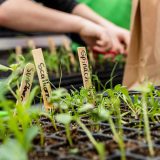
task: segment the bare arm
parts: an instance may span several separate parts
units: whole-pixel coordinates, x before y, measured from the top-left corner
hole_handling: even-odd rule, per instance
[[[71,32],[78,33],[87,44],[90,47],[100,51],[100,52],[112,48],[116,50],[113,43],[108,31],[104,28],[99,25],[96,24],[91,21],[84,18],[83,17],[85,16],[77,15],[73,15],[69,14],[42,6],[36,3],[29,0],[7,0],[1,5],[0,6],[0,25],[6,27],[17,30],[22,31],[37,31],[56,32],[58,33],[63,32]]]
[[[107,20],[100,16],[92,10],[87,6],[84,4],[79,4],[74,8],[72,13],[75,15],[78,15],[91,21],[103,27],[109,32],[112,39],[112,49],[122,53],[126,53],[129,45],[130,39],[130,34],[128,30],[124,29],[119,27]]]
[[[21,31],[37,31],[58,32],[72,32],[79,33],[79,32],[82,27],[81,23],[79,22],[86,21],[78,16],[77,16],[65,13],[55,10],[47,8],[31,1],[27,0],[9,0],[5,2],[0,6],[0,11],[2,19],[0,20],[4,21],[1,24],[2,26],[10,28]]]
[[[102,17],[100,16],[87,6],[84,4],[80,4],[78,5],[73,9],[72,13],[75,15],[77,15],[92,21],[93,22],[100,25],[105,26],[106,26],[106,27],[111,25],[114,26],[114,24],[108,21]]]

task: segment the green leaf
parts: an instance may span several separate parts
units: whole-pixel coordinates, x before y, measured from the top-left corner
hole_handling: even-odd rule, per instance
[[[144,84],[137,86],[139,87],[137,87],[134,89],[143,93],[148,93],[152,91],[152,86],[154,85],[150,84],[152,83],[147,82],[143,83]]]
[[[27,160],[27,154],[20,144],[19,145],[18,141],[12,139],[8,139],[4,144],[0,146],[0,160]]]
[[[68,109],[68,105],[64,102],[61,102],[60,104],[60,108],[64,110],[67,110]]]
[[[0,64],[0,71],[2,71],[6,72],[12,69],[8,67]]]
[[[117,85],[113,88],[117,91],[121,91],[121,85],[119,84]]]
[[[84,105],[80,108],[79,108],[78,112],[81,113],[89,111],[93,109],[94,109],[94,105],[92,104],[87,103],[87,104]]]
[[[19,66],[19,64],[11,64],[10,67],[14,72]]]
[[[66,89],[62,88],[59,88],[55,90],[51,93],[50,102],[53,102],[61,100],[61,98],[66,97],[68,95],[68,91]]]
[[[63,113],[61,114],[59,114],[55,116],[55,117],[57,121],[58,122],[64,124],[69,124],[72,120],[72,116],[70,116],[70,115],[66,113],[67,114]]]
[[[111,89],[107,89],[106,91],[110,97],[113,97],[114,95],[114,91]]]
[[[25,104],[25,108],[30,108],[33,101],[36,96],[39,92],[40,90],[39,86],[35,86],[32,90],[30,94],[28,99],[27,100]]]
[[[25,149],[28,151],[31,147],[32,141],[37,134],[38,134],[38,129],[39,131],[38,127],[34,126],[35,127],[28,128],[25,134]]]
[[[128,96],[128,91],[126,87],[122,86],[119,84],[120,85],[116,85],[114,89],[116,90],[114,91],[120,92],[127,96]]]
[[[120,106],[121,101],[120,100],[118,97],[114,97],[110,99],[112,105],[116,106]]]
[[[2,80],[0,80],[0,99],[4,98],[4,97],[8,90],[8,80],[6,79]]]
[[[103,107],[102,106],[99,110],[99,114],[98,112],[100,118],[105,119],[103,120],[107,120],[109,116],[109,111],[107,110]]]

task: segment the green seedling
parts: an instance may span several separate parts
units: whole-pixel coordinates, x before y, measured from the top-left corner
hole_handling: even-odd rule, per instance
[[[105,151],[104,144],[96,141],[92,134],[91,133],[84,124],[85,123],[81,123],[83,122],[78,118],[75,119],[77,120],[75,120],[80,127],[81,127],[88,137],[89,139],[96,149],[99,155],[99,159],[102,160],[106,159],[105,158]]]
[[[69,114],[65,113],[61,113],[61,114],[56,115],[56,117],[55,117],[57,121],[57,122],[61,123],[65,125],[66,135],[69,143],[72,148],[73,144],[71,136],[70,128],[70,124],[72,120],[72,118]]]
[[[8,112],[4,111],[0,111],[0,117],[7,117],[8,116]]]
[[[21,146],[17,140],[12,139],[8,139],[5,143],[0,146],[0,160],[13,160],[11,159],[18,160],[25,160],[29,159],[27,157],[27,155],[25,151]]]
[[[57,78],[58,76],[59,78],[59,68],[60,62],[59,61],[59,57],[56,53],[56,55],[50,54],[50,53],[46,51],[45,53],[44,51],[44,56],[48,70],[50,71],[48,72],[55,72]]]
[[[144,122],[144,129],[146,137],[146,138],[148,145],[149,152],[151,156],[155,156],[153,155],[155,154],[153,145],[152,141],[150,128],[149,123],[148,112],[147,99],[146,101],[147,97],[147,93],[150,93],[152,85],[146,82],[138,88],[136,88],[142,92],[142,110]]]
[[[26,158],[27,153],[30,149],[32,146],[32,142],[33,138],[37,135],[38,131],[38,127],[36,126],[32,126],[32,120],[36,119],[38,114],[38,112],[34,110],[34,112],[30,107],[32,102],[35,96],[37,90],[36,86],[31,93],[29,98],[24,104],[20,103],[20,101],[16,104],[11,100],[7,100],[5,96],[9,89],[13,95],[18,99],[19,95],[18,92],[14,92],[12,89],[13,85],[15,88],[17,84],[18,86],[18,78],[21,68],[23,65],[18,64],[14,64],[7,68],[8,67],[1,67],[1,70],[5,68],[5,71],[10,70],[12,71],[11,75],[6,79],[1,81],[0,83],[3,84],[3,89],[1,91],[2,94],[0,98],[0,104],[4,112],[8,113],[7,116],[1,118],[0,121],[0,132],[1,134],[0,139],[1,137],[4,143],[1,147],[0,152],[4,152],[1,156],[2,159],[7,156],[5,151],[7,147],[9,148],[12,146],[13,142],[17,144],[14,151],[20,151],[21,149],[22,154],[20,157],[25,160]],[[12,154],[12,158],[16,159],[17,155],[15,154],[16,152]],[[13,114],[14,112],[13,108],[16,108],[16,115]],[[15,139],[10,139],[11,134],[14,138]]]
[[[36,126],[31,126],[33,120],[35,116],[35,112],[32,112],[32,110],[25,109],[25,106],[18,105],[18,106],[16,105],[17,112],[16,115],[13,115],[13,110],[6,106],[4,106],[4,111],[5,109],[8,113],[8,115],[7,119],[3,119],[3,123],[0,127],[2,127],[2,125],[6,124],[6,128],[2,128],[4,136],[5,135],[7,135],[5,138],[7,142],[2,146],[2,150],[3,152],[6,148],[6,146],[9,147],[12,143],[9,142],[13,140],[10,140],[10,133],[14,138],[17,143],[18,143],[15,148],[15,150],[22,150],[22,153],[26,153],[23,155],[27,155],[27,152],[31,149],[32,145],[32,142],[33,138],[37,135],[38,131],[38,127]],[[13,157],[17,156],[16,152],[12,154]],[[1,155],[5,156],[5,153],[1,154]],[[37,111],[36,115],[38,113]]]
[[[108,110],[107,110],[102,106],[100,107],[99,108],[99,117],[103,120],[107,120],[109,122],[110,126],[111,129],[114,136],[115,141],[118,143],[121,153],[121,160],[126,160],[125,150],[125,146],[123,141],[123,137],[122,132],[123,134],[122,130],[120,134],[116,129],[115,125],[110,114]]]

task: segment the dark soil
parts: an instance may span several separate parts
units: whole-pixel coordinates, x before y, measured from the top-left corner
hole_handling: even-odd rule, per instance
[[[41,150],[37,151],[35,150],[30,152],[28,157],[29,157],[30,160],[49,160],[58,159],[58,154],[57,154],[53,152]]]
[[[55,129],[53,125],[51,124],[45,124],[47,125],[43,125],[42,128],[43,132],[49,135],[50,134],[56,133],[55,132],[64,130],[64,126],[60,125],[56,125],[57,129],[57,131]]]
[[[79,141],[76,142],[78,143],[74,143],[73,146],[69,146],[69,145],[65,143],[58,146],[50,146],[50,148],[48,149],[56,151],[58,154],[59,152],[60,157],[64,157],[68,155],[79,155],[80,153],[87,152],[91,147],[91,146],[90,142],[84,142],[86,143]]]
[[[131,137],[135,135],[137,132],[136,130],[129,128],[123,128],[123,134],[125,138],[129,138],[131,135]],[[102,133],[108,136],[112,136],[113,138],[113,134],[111,130],[112,129],[106,129],[108,130],[103,130],[103,132]],[[118,129],[117,130],[118,132]]]
[[[145,134],[142,132],[138,132],[140,133],[136,133],[136,134],[129,137],[129,139],[136,140],[140,142],[138,143],[145,144],[147,143],[146,140]],[[152,132],[151,135],[152,141],[157,141],[159,138],[155,136],[152,135]]]
[[[149,150],[147,146],[143,147],[139,147],[131,151],[131,153],[142,155],[146,157],[153,157],[149,154]],[[154,149],[155,154],[154,157],[156,157],[160,156],[160,148],[155,146]]]
[[[57,145],[61,143],[65,143],[64,142],[62,139],[54,137],[50,137],[46,136],[42,137],[42,141],[41,139],[40,136],[37,136],[33,141],[33,145],[38,146],[42,148],[45,148],[51,145]],[[42,145],[41,143],[42,142]]]
[[[96,133],[103,133],[104,130],[109,129],[109,125],[101,123],[99,124],[86,124],[86,126],[91,132]],[[80,129],[81,131],[81,128]]]
[[[84,131],[74,123],[70,125],[71,131],[71,135],[73,143],[73,146],[70,146],[67,140],[66,136],[65,127],[59,123],[57,126],[58,131],[55,130],[49,119],[45,118],[46,117],[41,117],[41,125],[44,132],[44,142],[42,146],[40,136],[34,139],[33,143],[38,149],[34,149],[29,155],[29,159],[38,160],[38,159],[43,160],[41,159],[49,160],[53,159],[62,160],[68,159],[75,160],[88,160],[92,159],[95,160],[99,160],[99,157],[97,151],[91,142]],[[145,135],[143,131],[143,126],[139,131],[140,121],[138,120],[134,120],[129,123],[125,123],[123,126],[123,132],[124,136],[123,137],[125,145],[126,150],[126,154],[131,153],[131,155],[126,155],[127,160],[138,160],[137,157],[142,156],[149,155],[147,147],[139,147],[143,144],[147,144],[145,139]],[[118,143],[116,143],[108,122],[105,122],[97,124],[90,122],[86,117],[81,120],[91,132],[96,141],[104,143],[106,152],[106,157],[110,160],[120,160],[120,151]],[[158,146],[160,146],[159,136],[160,128],[160,124],[150,123],[152,139],[154,143]],[[160,156],[160,149],[155,146],[155,156]],[[113,120],[116,121],[116,117],[113,117]],[[140,123],[143,125],[143,122]],[[119,155],[116,154],[119,153]]]

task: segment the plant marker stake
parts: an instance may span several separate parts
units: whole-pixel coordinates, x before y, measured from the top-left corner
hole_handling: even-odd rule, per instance
[[[91,77],[89,69],[88,60],[87,56],[86,49],[85,47],[78,47],[78,55],[80,64],[81,70],[83,81],[84,88],[89,89],[93,88],[92,87]]]
[[[50,52],[54,55],[56,55],[56,46],[54,41],[52,37],[48,37],[48,42],[50,50]]]
[[[40,85],[43,98],[44,104],[46,111],[53,109],[53,105],[52,105],[48,103],[48,99],[51,95],[51,88],[49,80],[47,71],[46,66],[44,61],[43,52],[42,54],[42,49],[36,49],[32,50],[32,53],[36,67],[37,72],[39,80]]]
[[[32,63],[28,63],[25,67],[23,74],[20,88],[20,92],[21,102],[25,102],[29,97],[30,92],[32,85],[35,71],[35,67]]]
[[[28,47],[33,50],[34,49],[36,49],[36,46],[34,41],[30,39],[29,41],[28,39]]]
[[[22,47],[20,46],[16,46],[15,53],[16,51],[16,56],[18,56],[22,55]]]
[[[76,61],[74,56],[72,52],[72,50],[70,46],[70,41],[68,39],[64,38],[63,41],[63,45],[68,52],[70,59],[71,64],[74,66],[76,65]]]
[[[20,46],[16,46],[15,50],[16,54],[16,60],[18,63],[18,57],[22,55],[22,47]]]

